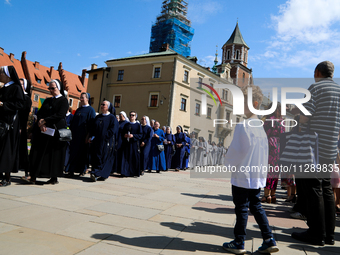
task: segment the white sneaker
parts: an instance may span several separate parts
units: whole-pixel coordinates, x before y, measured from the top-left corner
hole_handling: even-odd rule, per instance
[[[303,220],[307,220],[306,216],[305,216],[298,212],[296,212],[289,215],[292,216],[290,217],[297,219]]]

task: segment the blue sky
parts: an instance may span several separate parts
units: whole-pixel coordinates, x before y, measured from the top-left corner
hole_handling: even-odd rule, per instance
[[[315,66],[319,61],[330,60],[335,64],[335,77],[340,77],[340,0],[268,0],[264,1],[244,0],[233,1],[229,0],[189,0],[189,10],[188,17],[192,22],[195,33],[191,46],[192,55],[197,56],[201,65],[212,67],[217,45],[220,60],[222,46],[229,38],[235,27],[237,19],[244,39],[250,48],[248,67],[253,69],[253,77],[258,78],[312,78]],[[80,74],[83,68],[90,68],[92,62],[105,67],[105,60],[146,53],[149,49],[151,26],[160,12],[162,0],[100,0],[94,1],[84,0],[80,1],[50,0],[0,0],[2,22],[6,21],[2,26],[2,33],[0,45],[8,53],[14,53],[16,58],[20,59],[22,51],[27,51],[27,58],[32,61],[38,61],[44,65],[57,67],[60,61],[66,70]]]

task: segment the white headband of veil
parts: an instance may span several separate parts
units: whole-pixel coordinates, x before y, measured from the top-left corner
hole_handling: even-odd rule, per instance
[[[10,76],[10,75],[9,71],[8,66],[3,66],[3,69],[5,73],[9,78]]]
[[[27,88],[27,80],[26,79],[22,79],[24,84],[24,90],[28,89]]]
[[[146,120],[146,125],[151,127],[150,122],[150,120],[148,116],[144,116]]]
[[[53,80],[50,82],[54,82],[56,85],[59,91],[61,90],[61,88],[59,82],[57,80]]]
[[[126,115],[125,111],[121,111],[120,114],[122,114],[124,117],[126,122],[127,121],[128,121],[127,115]]]

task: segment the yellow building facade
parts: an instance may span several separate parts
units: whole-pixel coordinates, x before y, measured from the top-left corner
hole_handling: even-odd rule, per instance
[[[170,49],[165,51],[106,61],[107,67],[98,68],[94,63],[88,73],[88,91],[91,95],[92,105],[99,113],[100,103],[104,100],[109,100],[115,106],[117,114],[124,110],[127,114],[131,111],[136,111],[139,119],[145,115],[160,122],[160,126],[170,126],[175,134],[177,125],[182,126],[185,131],[194,132],[208,140],[222,143],[228,147],[231,141],[232,129],[229,123],[214,126],[214,119],[224,119],[236,121],[241,121],[243,116],[232,116],[233,103],[230,91],[223,89],[215,89],[222,100],[222,106],[216,94],[212,92],[215,101],[200,88],[202,83],[213,87],[218,84],[233,84],[230,78],[230,64],[223,64],[222,71],[217,75],[208,69],[197,64],[195,58],[186,58]],[[203,94],[206,98],[206,114],[202,114],[204,99]]]

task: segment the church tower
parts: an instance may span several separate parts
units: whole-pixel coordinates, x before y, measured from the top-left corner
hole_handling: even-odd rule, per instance
[[[222,47],[223,52],[222,55],[222,64],[226,64],[228,63],[231,65],[230,76],[233,79],[234,83],[241,87],[248,85],[253,83],[252,76],[252,69],[247,68],[248,60],[248,54],[249,48],[244,40],[239,28],[238,21],[232,34],[226,43]]]

